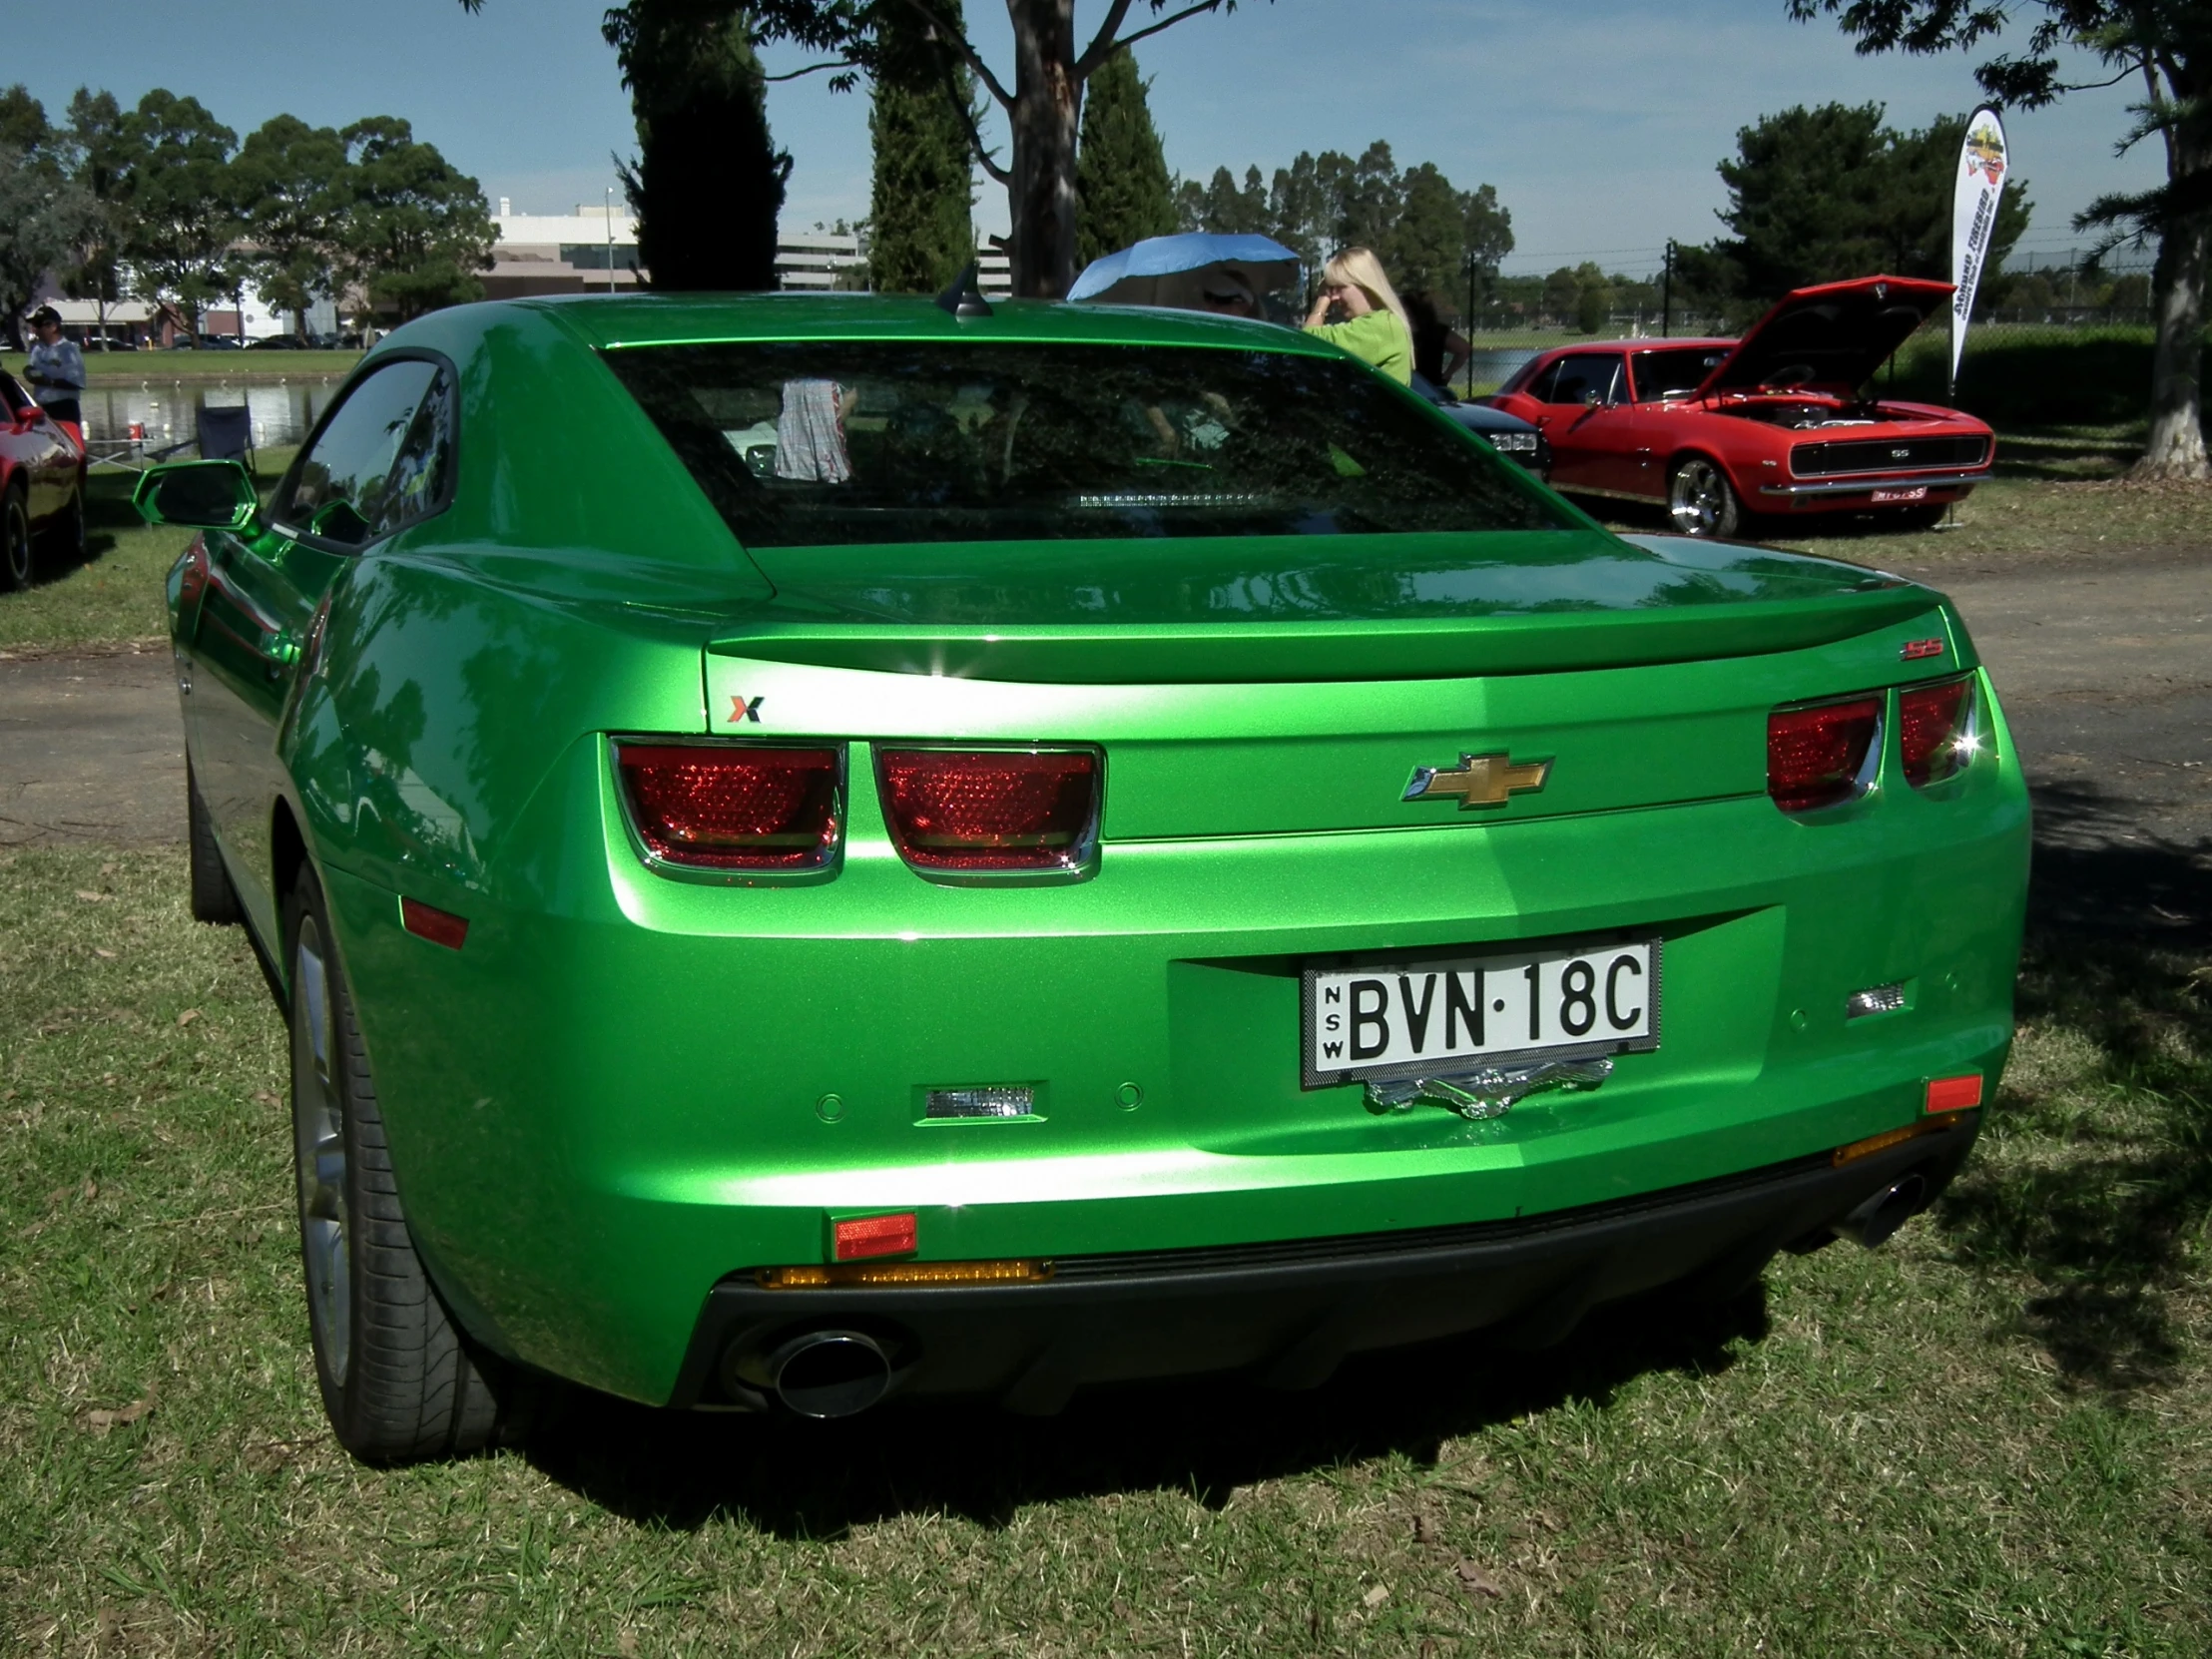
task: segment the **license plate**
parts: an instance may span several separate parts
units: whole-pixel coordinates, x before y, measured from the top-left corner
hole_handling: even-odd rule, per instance
[[[1473,957],[1307,968],[1302,979],[1302,1085],[1311,1090],[1361,1080],[1434,1075],[1529,1055],[1568,1058],[1656,1048],[1659,1034],[1661,939],[1651,938],[1596,945],[1572,945]]]
[[[1930,492],[1928,486],[1921,485],[1908,488],[1885,489],[1877,488],[1872,491],[1871,499],[1874,504],[1888,504],[1924,501]]]

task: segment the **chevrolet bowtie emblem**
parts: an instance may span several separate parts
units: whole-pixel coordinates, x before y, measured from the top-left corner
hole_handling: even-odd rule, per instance
[[[1513,792],[1542,790],[1552,764],[1549,759],[1512,765],[1504,753],[1482,754],[1461,754],[1457,769],[1416,768],[1401,798],[1406,801],[1446,796],[1458,796],[1461,810],[1504,805]]]

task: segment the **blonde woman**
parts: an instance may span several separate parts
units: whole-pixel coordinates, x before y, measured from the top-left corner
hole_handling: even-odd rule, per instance
[[[1324,338],[1402,384],[1410,384],[1412,369],[1412,336],[1406,313],[1376,255],[1365,247],[1341,250],[1324,268],[1321,288],[1303,328]],[[1343,313],[1343,320],[1328,320],[1333,309]]]

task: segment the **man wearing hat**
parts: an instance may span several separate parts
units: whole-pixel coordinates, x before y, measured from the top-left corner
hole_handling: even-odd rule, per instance
[[[34,312],[30,320],[36,337],[28,352],[25,375],[39,403],[52,418],[82,424],[79,396],[88,380],[80,347],[62,335],[60,314],[49,304]]]

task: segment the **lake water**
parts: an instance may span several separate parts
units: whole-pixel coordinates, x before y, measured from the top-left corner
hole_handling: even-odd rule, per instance
[[[275,447],[301,442],[343,381],[343,375],[307,376],[231,381],[147,379],[135,384],[93,383],[80,396],[87,440],[125,440],[141,434],[149,451],[192,442],[197,435],[200,406],[247,406],[256,447]]]

